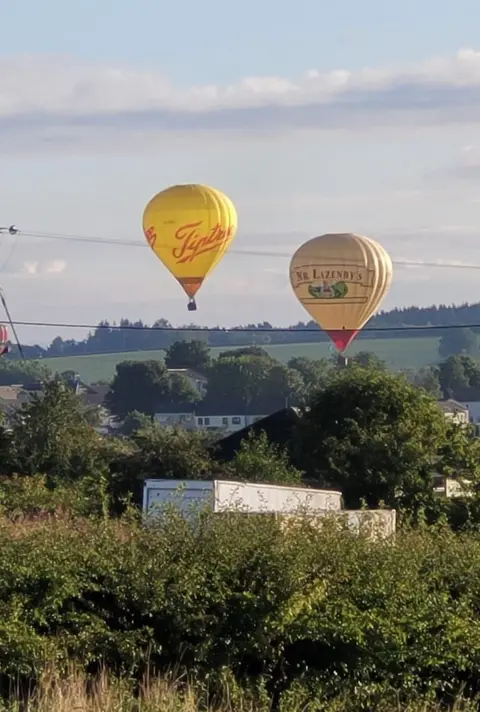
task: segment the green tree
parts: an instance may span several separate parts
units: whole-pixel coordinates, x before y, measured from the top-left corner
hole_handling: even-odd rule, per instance
[[[259,346],[253,345],[254,346],[249,346],[234,348],[220,352],[218,356],[219,359],[224,358],[239,358],[252,356],[257,357],[265,358],[266,359],[275,360],[265,349]]]
[[[439,370],[437,366],[432,366],[430,367],[421,368],[413,374],[412,380],[413,384],[425,390],[436,399],[441,400],[443,395],[439,377]]]
[[[329,359],[320,359],[316,360],[303,357],[293,357],[288,361],[287,365],[289,369],[299,374],[302,382],[300,393],[301,400],[304,402],[310,398],[314,392],[323,388],[329,383],[334,371],[333,365]]]
[[[131,436],[138,431],[149,427],[152,423],[152,418],[139,411],[134,410],[125,417],[120,430],[123,435]]]
[[[269,442],[265,433],[263,432],[257,437],[252,436],[243,440],[233,460],[225,466],[225,473],[229,478],[251,482],[270,483],[280,485],[293,485],[302,486],[302,472],[291,465],[287,452],[278,446]]]
[[[446,419],[433,398],[424,391],[409,384],[403,377],[359,368],[351,368],[337,374],[330,385],[315,395],[298,428],[297,457],[309,476],[314,478],[319,484],[336,486],[342,490],[347,506],[358,507],[363,499],[372,507],[378,507],[382,501],[389,506],[414,508],[433,501],[433,479],[436,473],[453,475],[457,474],[477,480],[478,444],[467,429],[457,426]]]
[[[187,379],[180,375],[176,374],[169,376],[167,369],[161,362],[153,360],[143,362],[125,361],[116,365],[116,372],[106,399],[106,405],[116,417],[122,419],[135,410],[151,416],[160,410],[193,407],[200,399],[199,393],[191,387]]]
[[[210,350],[206,342],[199,340],[180,340],[172,343],[165,353],[165,364],[168,369],[193,369],[202,373],[209,367],[211,359]]]
[[[2,469],[21,474],[33,474],[40,473],[55,477],[66,478],[79,478],[102,468],[98,455],[99,436],[89,423],[81,399],[59,381],[49,381],[44,386],[43,393],[33,395],[32,399],[14,414],[11,419],[11,445]]]
[[[469,356],[465,355],[451,356],[441,363],[438,368],[440,385],[445,398],[456,398],[462,400],[476,400],[480,389],[480,363]]]
[[[212,409],[220,413],[231,413],[244,414],[248,413],[267,414],[283,408],[288,404],[292,405],[298,400],[298,393],[303,386],[297,373],[269,358],[244,356],[236,358],[222,358],[213,363],[209,371],[207,393],[204,403],[205,407]]]
[[[465,328],[453,328],[445,330],[440,339],[439,346],[439,354],[443,357],[447,357],[459,354],[474,355],[478,355],[478,336],[471,329]]]
[[[386,363],[375,354],[376,353],[365,351],[360,351],[348,359],[351,366],[359,366],[365,368],[369,368],[384,371],[387,369]]]
[[[146,477],[153,478],[184,479],[208,479],[216,466],[209,454],[206,446],[209,442],[209,438],[202,433],[187,431],[181,428],[167,428],[158,426],[153,422],[134,432],[130,438],[135,450],[123,463],[123,475],[127,474],[130,480],[141,481]]]
[[[17,360],[11,360],[4,358],[0,360],[0,385],[10,385],[15,384],[30,385],[44,381],[52,378],[52,372],[38,360],[38,361],[21,362]]]

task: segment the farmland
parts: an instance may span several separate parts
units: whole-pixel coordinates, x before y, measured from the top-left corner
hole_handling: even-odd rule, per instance
[[[438,346],[438,337],[430,338],[418,338],[359,340],[348,350],[351,355],[363,351],[370,351],[386,362],[391,370],[417,369],[439,361]],[[143,361],[151,359],[164,359],[164,350],[153,350],[151,351],[136,351],[61,357],[42,359],[42,363],[57,372],[72,370],[79,374],[84,383],[92,383],[101,380],[110,380],[114,375],[116,364],[126,360]],[[265,350],[284,364],[292,357],[304,357],[314,359],[329,357],[334,353],[333,348],[327,343],[299,343],[293,344],[264,346]],[[212,355],[216,356],[219,352],[228,350],[228,347],[212,348]]]

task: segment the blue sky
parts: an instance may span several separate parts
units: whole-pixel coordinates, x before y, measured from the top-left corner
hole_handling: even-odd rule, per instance
[[[241,227],[232,250],[199,293],[198,322],[227,325],[265,320],[284,325],[304,317],[288,286],[288,257],[304,239],[329,231],[355,230],[379,239],[397,260],[480,263],[480,39],[480,4],[471,0],[407,0],[398,4],[378,0],[289,3],[245,0],[230,6],[218,0],[164,4],[151,0],[64,3],[59,0],[0,2],[3,29],[0,50],[0,223],[16,223],[26,234],[0,238],[0,278],[16,318],[26,320],[92,322],[124,316],[152,321],[162,315],[177,324],[188,320],[183,293],[149,250],[33,237],[30,233],[91,236],[137,241],[144,246],[141,224],[142,208],[154,193],[175,182],[205,182],[227,191],[238,207]],[[479,300],[478,270],[397,267],[394,283],[385,305]],[[25,327],[23,339],[47,342],[56,332]],[[277,257],[252,257],[235,253],[234,249],[273,252]]]

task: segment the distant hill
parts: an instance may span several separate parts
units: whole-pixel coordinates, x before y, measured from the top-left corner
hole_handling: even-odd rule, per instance
[[[25,346],[26,358],[43,358],[163,350],[177,339],[203,339],[212,347],[230,347],[248,344],[275,345],[303,344],[325,342],[329,339],[313,321],[299,323],[286,328],[277,328],[268,322],[240,325],[228,331],[220,327],[206,331],[199,331],[200,327],[190,324],[175,328],[167,320],[160,318],[151,327],[141,321],[133,322],[123,318],[118,324],[103,321],[85,340],[77,341],[57,336],[46,350],[38,346]],[[451,305],[435,305],[427,307],[410,307],[381,312],[369,321],[368,328],[387,329],[393,331],[374,333],[366,331],[356,340],[417,338],[434,337],[438,339],[443,332],[432,327],[473,325],[473,331],[480,333],[480,302],[473,304]],[[8,358],[15,359],[20,355],[14,347]],[[413,331],[407,327],[431,327],[427,330]]]

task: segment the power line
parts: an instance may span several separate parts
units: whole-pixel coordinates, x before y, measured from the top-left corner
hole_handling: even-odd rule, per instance
[[[21,230],[14,225],[7,227],[0,227],[0,234],[19,235],[36,239],[45,239],[74,242],[131,247],[135,247],[145,249],[150,249],[148,244],[137,240],[124,240],[104,237],[62,233],[52,233],[39,231]],[[480,270],[480,264],[460,264],[453,262],[446,262],[442,263],[416,260],[392,260],[394,265],[406,267],[417,267]],[[233,247],[229,249],[227,254],[235,254],[249,256],[258,256],[274,258],[291,258],[292,253],[273,251],[244,249]],[[160,247],[169,247],[166,245],[157,245]]]
[[[10,323],[15,326],[41,327],[63,329],[78,329],[124,331],[182,333],[188,332],[229,334],[244,333],[264,334],[273,333],[287,333],[291,334],[304,333],[322,333],[321,327],[302,327],[298,328],[294,327],[256,327],[204,327],[190,326],[172,327],[154,326],[119,325],[70,323],[25,321],[14,321]],[[472,324],[442,325],[407,326],[365,327],[359,333],[375,333],[408,331],[413,332],[461,329],[480,329],[480,323]]]

